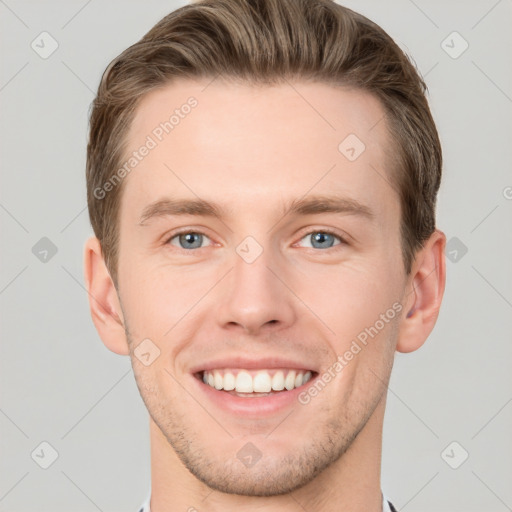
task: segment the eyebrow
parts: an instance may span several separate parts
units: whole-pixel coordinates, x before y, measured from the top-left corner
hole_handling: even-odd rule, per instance
[[[372,221],[376,216],[371,208],[352,198],[322,195],[316,195],[293,200],[289,206],[283,210],[285,215],[306,215],[326,213],[333,213],[357,215]],[[143,209],[139,224],[143,225],[153,217],[188,215],[209,217],[220,219],[227,216],[227,210],[218,204],[200,199],[182,199],[164,198],[150,204]]]

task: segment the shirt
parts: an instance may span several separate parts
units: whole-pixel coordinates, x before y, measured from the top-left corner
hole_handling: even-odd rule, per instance
[[[382,512],[397,512],[395,508],[385,495],[382,492]],[[139,512],[151,512],[150,509],[150,497],[151,499],[150,493],[148,497],[140,509]]]

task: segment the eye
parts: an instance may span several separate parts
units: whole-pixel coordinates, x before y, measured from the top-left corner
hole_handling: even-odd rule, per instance
[[[205,235],[201,233],[192,231],[182,231],[184,232],[176,233],[165,242],[171,245],[177,246],[178,248],[188,250],[201,248],[204,240],[209,238]],[[175,240],[176,238],[176,242],[172,242]]]
[[[169,244],[184,250],[199,249],[203,247],[203,242],[211,239],[202,233],[194,231],[183,231],[174,234],[167,240],[166,244]],[[316,230],[310,232],[300,240],[307,240],[310,244],[308,247],[316,249],[328,249],[346,242],[343,238],[335,233],[328,230]],[[335,243],[337,239],[339,243]]]
[[[330,231],[326,230],[317,230],[309,233],[304,237],[300,240],[307,240],[311,243],[310,247],[317,249],[329,249],[335,245],[339,245],[345,242],[340,236]],[[338,244],[334,243],[335,239],[339,240]]]

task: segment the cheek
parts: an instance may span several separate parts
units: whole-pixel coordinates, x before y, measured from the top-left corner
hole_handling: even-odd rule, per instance
[[[157,343],[163,343],[177,332],[182,332],[188,323],[201,308],[197,307],[201,299],[207,295],[209,291],[218,279],[215,269],[203,267],[171,267],[170,265],[144,266],[144,262],[135,260],[131,262],[125,262],[121,293],[124,311],[129,322],[130,331],[134,340],[148,338],[152,339]]]
[[[400,277],[383,261],[369,265],[368,261],[362,262],[353,261],[337,266],[322,267],[318,265],[311,267],[297,278],[296,286],[297,294],[311,310],[328,328],[333,337],[336,348],[341,349],[365,328],[374,324],[400,297]]]
[[[165,293],[162,283],[156,283],[151,280],[142,272],[133,273],[130,278],[123,280],[121,292],[123,307],[132,340],[136,342],[145,338],[149,338],[155,341],[161,339],[163,335],[172,324],[173,312],[176,308],[173,302],[177,298],[171,293]]]

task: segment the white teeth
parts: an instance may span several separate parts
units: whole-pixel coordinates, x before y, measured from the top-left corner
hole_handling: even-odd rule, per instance
[[[272,390],[278,391],[282,391],[284,388],[285,383],[283,371],[279,370],[274,374],[274,375],[272,379]]]
[[[230,371],[219,369],[203,371],[203,382],[218,390],[234,391],[241,393],[268,393],[272,391],[292,390],[305,384],[312,378],[312,372],[301,370],[260,370],[251,374],[248,370],[236,370]],[[271,372],[275,372],[272,377]]]
[[[228,372],[224,376],[223,389],[227,391],[234,390],[236,385],[236,381],[234,376],[233,374]]]
[[[237,392],[253,393],[253,380],[250,374],[246,371],[242,371],[238,373],[236,379],[236,383],[235,388]]]
[[[218,390],[222,389],[223,387],[223,378],[219,371],[215,370],[214,373],[214,387]]]
[[[296,375],[294,370],[292,370],[288,372],[288,373],[285,380],[285,389],[290,390],[294,389],[295,385],[295,379]]]
[[[261,371],[256,374],[253,380],[253,392],[270,392],[272,388],[272,381],[270,375],[265,371]]]

